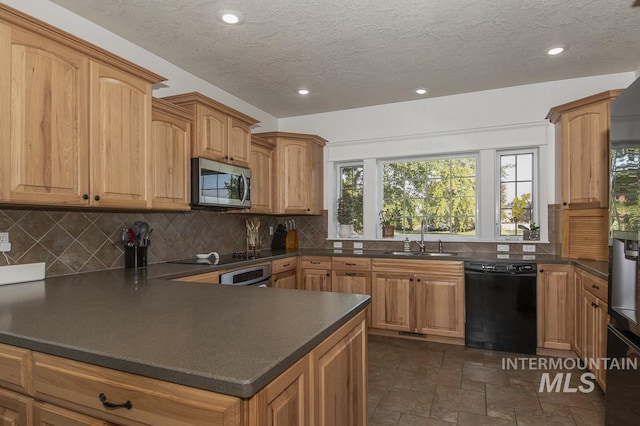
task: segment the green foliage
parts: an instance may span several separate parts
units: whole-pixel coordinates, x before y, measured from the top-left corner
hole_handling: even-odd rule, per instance
[[[351,222],[344,222],[346,224],[353,224],[354,232],[359,233],[363,232],[363,194],[362,190],[363,186],[363,169],[362,165],[355,165],[351,166],[344,166],[340,168],[340,192],[341,198],[348,198],[351,202],[353,218]],[[340,217],[338,218],[339,223],[343,223],[340,221]]]
[[[465,234],[475,234],[476,220],[476,159],[471,156],[466,158],[440,159],[385,164],[383,172],[383,209],[388,217],[394,217],[388,222],[406,233],[419,233],[422,220],[427,219],[427,232],[438,233]]]
[[[340,224],[353,224],[355,217],[355,204],[353,199],[349,196],[345,196],[338,199],[337,206],[337,219]]]

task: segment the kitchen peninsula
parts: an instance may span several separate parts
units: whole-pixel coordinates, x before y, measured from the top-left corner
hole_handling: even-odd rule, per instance
[[[0,411],[26,418],[24,424],[68,424],[69,419],[82,419],[81,424],[104,424],[102,420],[125,425],[156,424],[260,425],[265,424],[366,424],[366,332],[364,318],[369,296],[176,282],[168,280],[194,270],[192,265],[165,265],[145,270],[116,270],[73,275],[28,283],[0,286]]]

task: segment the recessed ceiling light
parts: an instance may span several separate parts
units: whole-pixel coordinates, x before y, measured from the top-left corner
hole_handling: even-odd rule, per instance
[[[424,88],[418,88],[414,91],[419,95],[424,95],[428,93],[428,89]]]
[[[303,95],[307,95],[311,92],[307,89],[299,89],[297,92],[298,94]]]
[[[221,10],[217,12],[217,18],[222,22],[231,25],[236,25],[240,24],[244,22],[244,16],[240,12],[233,10]]]
[[[551,56],[555,56],[560,54],[565,50],[564,47],[555,47],[548,50],[547,54]]]

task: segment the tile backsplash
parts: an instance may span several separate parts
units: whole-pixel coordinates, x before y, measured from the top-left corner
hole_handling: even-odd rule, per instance
[[[333,248],[333,239],[327,239],[327,214],[320,216],[297,216],[293,217],[252,215],[195,210],[188,212],[127,212],[2,208],[0,212],[0,231],[9,231],[12,250],[8,254],[12,263],[46,262],[46,276],[53,276],[124,267],[123,248],[120,244],[122,229],[131,225],[136,221],[146,221],[153,230],[148,254],[149,264],[191,257],[198,253],[217,251],[222,254],[245,250],[245,220],[260,220],[260,238],[264,247],[270,247],[272,238],[269,234],[269,228],[290,219],[295,219],[298,232],[300,248]],[[549,205],[549,243],[536,243],[536,253],[560,254],[560,206]],[[446,242],[447,251],[468,252],[495,252],[495,243],[462,243]],[[364,241],[364,250],[402,250],[402,241],[379,241]],[[428,243],[427,250],[437,250],[437,243]],[[519,252],[521,244],[512,244],[512,252]],[[353,248],[353,242],[348,240],[344,242],[344,248]],[[0,265],[6,261],[0,255]]]
[[[148,255],[149,264],[191,257],[198,253],[217,251],[222,254],[245,250],[245,220],[259,220],[261,224],[260,238],[263,246],[270,247],[272,238],[269,234],[269,225],[275,226],[290,217],[261,216],[196,210],[189,212],[122,212],[5,208],[0,210],[0,231],[9,231],[12,248],[8,254],[12,263],[46,262],[46,275],[50,277],[81,272],[120,268],[124,267],[123,248],[120,242],[123,228],[131,226],[135,221],[147,221],[152,232]],[[301,248],[321,248],[325,246],[327,224],[325,216],[295,217]],[[6,261],[0,255],[0,265]]]

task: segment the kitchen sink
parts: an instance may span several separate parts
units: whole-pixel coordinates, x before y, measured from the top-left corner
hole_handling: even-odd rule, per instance
[[[409,252],[401,251],[386,251],[385,254],[400,256],[416,256],[439,257],[448,257],[455,256],[458,254],[454,252],[417,252],[413,251]]]

